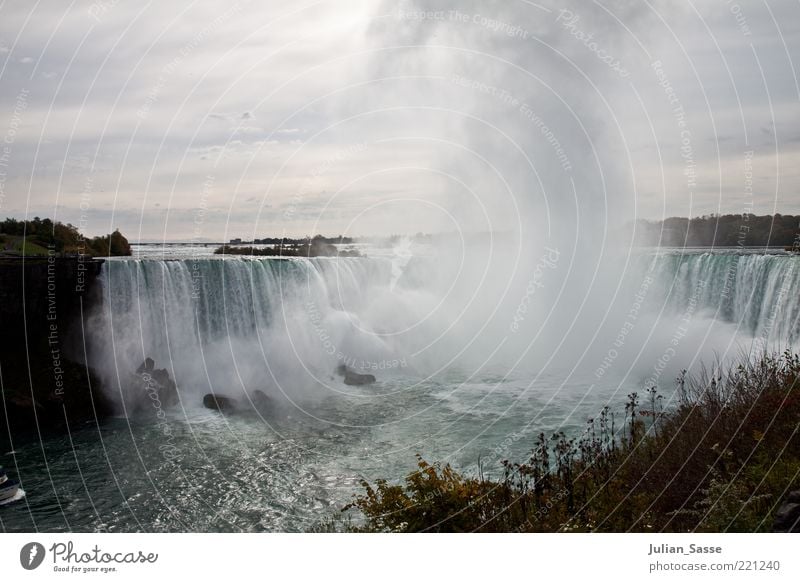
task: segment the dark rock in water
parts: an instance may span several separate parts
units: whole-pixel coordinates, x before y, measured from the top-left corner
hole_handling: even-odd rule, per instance
[[[355,372],[347,367],[346,365],[342,364],[337,367],[337,372],[340,376],[344,376],[344,383],[348,385],[366,385],[374,383],[376,380],[375,376],[368,374],[362,374]]]
[[[155,369],[155,363],[153,359],[148,357],[137,369],[135,374],[130,375],[131,389],[125,392],[125,410],[130,414],[135,414],[154,411],[158,414],[163,414],[162,409],[177,404],[178,396],[176,384],[170,377],[167,369]]]
[[[230,411],[235,409],[237,405],[236,401],[232,398],[225,396],[210,394],[206,394],[203,399],[203,405],[207,408],[220,411]]]
[[[773,527],[773,531],[785,533],[800,533],[800,490],[795,490],[790,493],[781,505],[775,515]]]
[[[175,385],[171,379],[166,369],[156,369],[158,370],[153,370],[151,374],[153,379],[160,384],[163,388],[174,389]]]
[[[366,385],[370,384],[375,383],[376,379],[375,376],[368,374],[361,374],[353,372],[349,372],[345,377],[344,383],[348,385]]]
[[[154,360],[148,357],[147,357],[143,363],[137,368],[136,373],[138,374],[142,374],[146,372],[148,373],[152,373],[154,369]]]

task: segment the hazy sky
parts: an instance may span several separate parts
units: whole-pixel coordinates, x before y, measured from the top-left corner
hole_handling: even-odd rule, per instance
[[[730,212],[800,212],[800,89],[795,61],[800,54],[800,4],[797,0],[730,2],[723,0],[658,2],[643,0],[560,3],[461,1],[180,2],[68,1],[2,2],[0,17],[0,216],[50,216],[79,225],[90,235],[118,227],[133,240],[230,238],[290,234],[383,234],[424,231],[498,231],[554,225],[618,224],[631,218]]]

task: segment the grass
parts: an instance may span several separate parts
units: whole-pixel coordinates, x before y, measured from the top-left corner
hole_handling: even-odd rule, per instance
[[[2,235],[0,242],[0,250],[4,250],[11,253],[27,256],[48,256],[48,249],[41,245],[33,242],[25,237],[8,235]]]
[[[726,371],[689,377],[684,373],[677,381],[678,405],[666,412],[662,408],[662,397],[653,389],[645,392],[643,404],[637,393],[631,393],[620,420],[606,407],[589,423],[581,436],[572,439],[561,433],[537,436],[528,459],[519,463],[504,461],[504,477],[497,480],[465,475],[446,464],[418,459],[418,468],[400,483],[362,481],[363,490],[343,511],[347,521],[332,518],[319,529],[374,532],[541,532],[593,531],[750,532],[771,531],[774,512],[789,490],[800,488],[800,357],[788,351],[781,355],[766,355]]]

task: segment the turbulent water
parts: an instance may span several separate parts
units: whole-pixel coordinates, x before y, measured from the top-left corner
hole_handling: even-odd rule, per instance
[[[437,257],[394,254],[369,258],[317,259],[217,258],[195,248],[188,258],[176,250],[169,259],[139,250],[138,258],[107,261],[101,277],[103,304],[92,314],[86,342],[94,365],[121,411],[117,418],[88,425],[66,437],[19,437],[0,462],[21,478],[27,498],[0,511],[3,530],[220,531],[296,531],[311,528],[346,504],[363,478],[399,479],[414,466],[416,453],[474,471],[478,461],[490,475],[504,458],[522,458],[538,431],[564,430],[574,433],[606,403],[617,407],[627,393],[652,379],[667,391],[674,370],[690,366],[696,357],[784,347],[798,343],[800,258],[778,253],[736,252],[642,252],[631,260],[619,290],[598,312],[607,313],[601,329],[552,331],[543,340],[535,333],[562,295],[526,295],[528,302],[546,302],[537,314],[525,310],[526,332],[508,331],[507,317],[520,313],[518,294],[489,319],[490,308],[470,295],[452,294],[454,279]],[[174,379],[180,399],[177,405],[124,414],[138,386],[131,375],[147,356]],[[238,398],[244,411],[226,416],[201,407],[206,392]],[[341,362],[379,378],[375,385],[347,386],[334,371]],[[535,356],[568,332],[578,338],[544,364]],[[271,396],[274,407],[256,411],[249,402],[255,389]]]

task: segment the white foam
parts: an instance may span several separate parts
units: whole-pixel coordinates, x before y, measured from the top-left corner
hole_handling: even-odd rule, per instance
[[[24,490],[20,488],[13,497],[2,501],[0,501],[0,507],[20,500],[26,497],[26,494]]]

